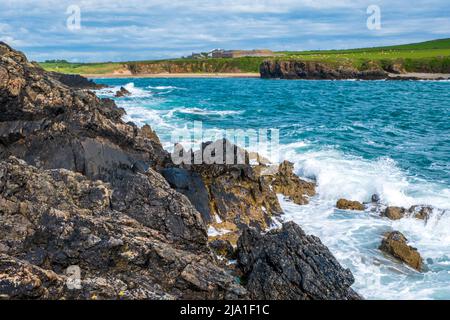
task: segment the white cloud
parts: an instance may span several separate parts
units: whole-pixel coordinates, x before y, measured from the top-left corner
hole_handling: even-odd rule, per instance
[[[424,40],[434,37],[444,37],[450,34],[447,0],[430,0],[425,3],[418,0],[389,1],[385,0],[222,0],[132,0],[122,1],[100,0],[0,0],[0,38],[14,46],[24,50],[35,59],[63,58],[89,61],[142,59],[174,57],[215,47],[238,48],[269,48],[277,50],[315,49],[370,46],[381,44],[390,44],[395,41]],[[80,5],[82,16],[82,30],[74,32],[68,31],[66,27],[66,7],[74,3]],[[382,16],[382,30],[375,32],[366,29],[366,7],[374,3],[380,5]]]

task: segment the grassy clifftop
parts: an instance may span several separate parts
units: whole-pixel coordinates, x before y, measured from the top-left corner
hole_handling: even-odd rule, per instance
[[[277,52],[275,57],[271,58],[263,57],[224,58],[198,60],[190,59],[180,59],[111,63],[70,63],[61,61],[40,63],[42,67],[47,70],[65,73],[84,74],[110,74],[116,72],[130,71],[134,74],[151,73],[220,73],[259,72],[259,66],[266,59],[316,61],[338,66],[351,66],[361,70],[373,68],[381,68],[388,70],[394,66],[408,72],[423,72],[450,73],[450,38],[411,44],[392,46],[343,50],[303,51],[293,51]]]

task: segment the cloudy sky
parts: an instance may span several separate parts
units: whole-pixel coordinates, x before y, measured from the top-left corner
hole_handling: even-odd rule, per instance
[[[33,60],[62,59],[91,62],[100,61],[123,61],[177,57],[215,48],[240,49],[267,48],[277,50],[337,49],[416,42],[433,39],[450,37],[450,17],[449,0],[254,0],[44,0],[0,0],[0,40],[23,51]],[[381,30],[370,30],[367,26],[367,8],[371,5],[378,5],[381,11]],[[72,22],[68,7],[79,6],[81,14],[81,29],[67,28],[67,21]]]

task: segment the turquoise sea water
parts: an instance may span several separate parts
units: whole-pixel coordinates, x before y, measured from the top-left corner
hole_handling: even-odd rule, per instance
[[[343,265],[351,269],[356,278],[355,289],[368,299],[450,299],[450,82],[432,81],[404,81],[400,82],[372,81],[292,81],[249,79],[100,79],[95,81],[115,87],[98,91],[99,95],[110,98],[120,86],[125,86],[133,94],[129,97],[117,99],[117,104],[127,110],[126,119],[141,125],[148,122],[157,132],[168,149],[172,133],[183,129],[194,121],[201,121],[205,129],[248,129],[275,128],[280,130],[281,157],[294,162],[298,175],[317,181],[318,195],[306,206],[298,206],[281,199],[286,214],[283,219],[296,221],[309,233],[319,236]],[[367,202],[374,193],[380,194],[383,203],[408,207],[417,204],[426,204],[436,207],[432,216],[426,223],[409,217],[395,222],[380,217],[378,213],[370,210],[363,213],[347,212],[335,209],[334,205],[340,197]],[[403,232],[425,259],[427,273],[418,273],[383,255],[378,249],[383,233],[394,229]]]

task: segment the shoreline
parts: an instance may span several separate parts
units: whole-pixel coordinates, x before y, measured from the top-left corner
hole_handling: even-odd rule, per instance
[[[120,74],[109,73],[105,74],[79,74],[84,77],[93,79],[112,78],[260,78],[260,73],[169,73],[147,74]]]
[[[117,78],[121,79],[134,78],[162,78],[166,79],[175,78],[217,78],[215,79],[224,78],[261,78],[260,73],[169,73],[147,74],[115,73],[107,73],[105,74],[81,74],[79,75],[89,79],[110,79]],[[384,80],[427,80],[431,81],[438,80],[450,80],[450,74],[436,73],[407,73],[397,74],[389,73],[387,78]],[[297,79],[300,80],[321,80],[319,79]],[[344,80],[351,80],[349,79],[341,79]],[[364,81],[370,81],[369,79]]]
[[[420,80],[442,80],[442,79],[446,80],[450,79],[450,74],[436,73],[405,73],[397,74],[389,73],[389,78],[394,78],[401,79],[405,78],[406,79],[414,78]]]

